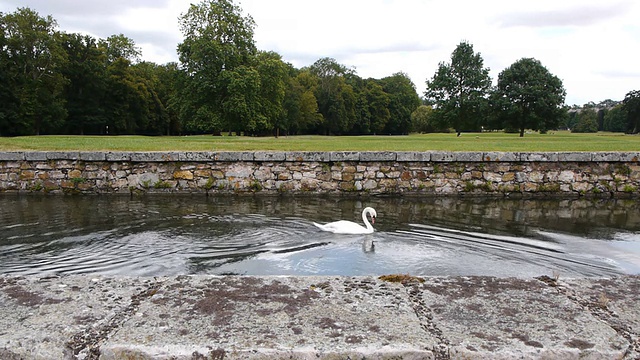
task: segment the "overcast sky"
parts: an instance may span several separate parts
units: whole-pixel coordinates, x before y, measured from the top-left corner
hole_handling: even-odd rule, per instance
[[[413,81],[420,95],[424,92],[426,80],[434,75],[439,62],[448,62],[454,49],[463,40],[470,42],[476,52],[480,52],[495,84],[499,73],[517,60],[526,57],[537,58],[552,73],[562,79],[567,92],[566,104],[581,104],[591,101],[597,102],[607,99],[622,100],[627,92],[640,89],[640,1],[632,0],[463,0],[244,0],[235,2],[256,21],[255,39],[258,49],[275,51],[282,55],[284,60],[299,68],[311,64],[322,57],[332,57],[345,66],[354,67],[360,77],[382,78],[400,71],[407,73]],[[178,29],[178,16],[188,10],[189,0],[4,0],[0,4],[1,12],[13,12],[19,7],[29,7],[39,12],[40,16],[53,15],[62,31],[87,33],[101,39],[120,32],[133,39],[142,50],[144,60],[162,63],[177,61],[176,46],[183,38]]]

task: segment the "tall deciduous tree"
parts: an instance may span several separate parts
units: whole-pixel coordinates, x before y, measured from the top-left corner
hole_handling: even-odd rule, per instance
[[[634,134],[640,132],[640,90],[637,90],[627,93],[623,102],[623,107],[627,114],[628,121],[627,124],[627,132]]]
[[[485,68],[480,53],[475,53],[471,44],[467,42],[461,42],[452,53],[450,63],[440,63],[437,71],[433,78],[426,82],[427,88],[425,95],[428,101],[434,104],[436,108],[436,115],[445,119],[456,131],[469,130],[479,130],[487,103],[487,97],[491,82],[489,75],[489,68]]]
[[[627,127],[627,114],[624,109],[622,104],[615,106],[606,112],[604,119],[603,128],[604,131],[619,132],[625,132]]]
[[[284,104],[285,94],[289,76],[287,66],[282,60],[281,56],[274,52],[270,52],[260,51],[256,57],[255,66],[260,77],[259,104],[259,108],[260,116],[264,118],[262,126],[256,130],[263,132],[267,132],[275,129],[275,137],[279,136],[280,129],[286,128]]]
[[[74,33],[75,34],[62,34],[62,45],[67,55],[68,61],[62,69],[63,74],[67,80],[65,88],[66,106],[68,115],[65,128],[67,134],[97,134],[104,133],[106,121],[103,104],[106,93],[107,76],[106,69],[106,54],[98,45],[97,40],[91,36]]]
[[[286,115],[287,128],[291,134],[312,133],[322,125],[324,119],[319,110],[316,94],[318,85],[318,78],[308,70],[297,71],[290,68],[290,74],[284,102],[284,106]]]
[[[257,51],[253,39],[255,23],[251,16],[242,14],[242,9],[231,0],[206,0],[196,5],[191,5],[188,11],[180,16],[180,29],[184,36],[184,41],[178,45],[180,65],[185,74],[180,91],[181,115],[184,119],[187,129],[194,132],[217,132],[234,127],[233,122],[238,120],[238,113],[228,105],[239,100],[240,95],[232,92],[243,87],[238,84],[242,77],[246,81],[251,72],[246,71]],[[226,74],[231,71],[232,75]]]
[[[316,94],[319,110],[324,118],[324,132],[338,135],[348,133],[353,127],[357,120],[356,111],[357,98],[353,88],[346,80],[344,76],[353,74],[352,70],[336,62],[336,60],[331,58],[322,58],[315,62],[309,69],[319,80]]]
[[[577,133],[594,133],[598,131],[598,115],[594,108],[585,108],[576,115],[577,119],[575,126],[571,130],[572,132]]]
[[[66,113],[62,94],[65,80],[60,71],[66,61],[66,55],[60,44],[57,24],[51,16],[42,17],[36,12],[28,8],[19,8],[14,14],[0,14],[0,66],[1,76],[8,82],[1,85],[10,89],[0,94],[0,125],[4,124],[4,129],[0,128],[0,133],[11,135],[39,134],[43,132],[54,133],[61,125]]]
[[[393,134],[407,134],[411,131],[412,121],[411,114],[421,105],[421,101],[415,86],[407,74],[399,72],[388,77],[382,78],[381,83],[384,91],[389,95],[390,99],[389,107],[390,117],[384,130],[384,133]]]
[[[492,97],[496,111],[502,111],[505,127],[519,130],[520,137],[524,136],[525,129],[539,130],[543,131],[555,128],[566,113],[563,107],[566,93],[561,80],[546,69],[538,60],[530,58],[524,58],[517,61],[499,74],[497,86]]]
[[[136,63],[140,60],[141,52],[132,39],[122,34],[108,36],[107,39],[100,40],[99,44],[105,53],[107,58],[107,62],[111,63],[123,58],[131,63]]]

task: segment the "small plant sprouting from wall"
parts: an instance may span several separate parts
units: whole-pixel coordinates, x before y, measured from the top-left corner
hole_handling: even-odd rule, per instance
[[[35,182],[31,188],[31,191],[37,191],[35,192],[42,191],[44,188],[43,183],[41,182]]]
[[[468,192],[472,192],[476,188],[472,181],[466,181],[463,188],[463,191]]]
[[[608,182],[603,180],[599,182],[601,183],[600,184],[606,191],[610,192],[614,192],[615,191],[614,187]]]
[[[210,190],[214,187],[215,183],[215,181],[213,177],[209,177],[207,181],[203,186],[205,190]]]
[[[71,181],[75,185],[77,186],[78,184],[87,182],[87,179],[82,177],[78,177],[76,178],[72,178]]]
[[[628,193],[634,193],[638,190],[637,189],[635,186],[627,184],[628,185],[624,185],[623,190],[623,192]]]
[[[157,189],[168,189],[172,187],[172,185],[168,182],[160,180],[154,184],[154,188]]]
[[[262,190],[263,188],[261,184],[258,180],[253,180],[255,181],[252,181],[249,187],[250,190],[254,192],[258,192]]]
[[[626,165],[618,165],[616,169],[616,173],[627,177],[631,175],[632,171],[630,167]]]
[[[143,188],[148,189],[151,187],[151,181],[149,180],[143,180],[141,184]]]
[[[538,192],[555,193],[560,192],[561,188],[560,189],[560,184],[555,183],[553,184],[542,184],[538,186]]]

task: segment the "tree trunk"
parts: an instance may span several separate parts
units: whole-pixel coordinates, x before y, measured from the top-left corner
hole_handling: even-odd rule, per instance
[[[522,128],[521,127],[519,137],[524,137],[524,134],[525,130],[526,129]]]

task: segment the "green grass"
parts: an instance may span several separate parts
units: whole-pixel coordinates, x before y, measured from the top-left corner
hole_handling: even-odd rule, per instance
[[[426,151],[432,150],[451,151],[509,151],[534,152],[576,151],[580,152],[635,151],[640,151],[640,135],[626,135],[618,133],[574,134],[567,132],[553,132],[549,134],[527,133],[523,139],[516,134],[496,133],[465,133],[458,137],[454,134],[430,134],[402,136],[294,136],[275,138],[271,137],[215,136],[152,137],[138,136],[30,136],[26,137],[0,138],[0,151],[19,151],[23,150],[42,151],[252,151],[256,150],[273,151]]]

